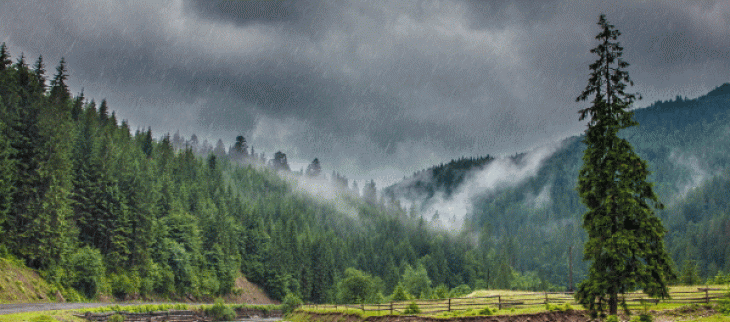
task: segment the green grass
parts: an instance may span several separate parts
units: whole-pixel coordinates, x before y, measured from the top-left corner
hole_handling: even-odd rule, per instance
[[[53,311],[31,312],[20,313],[14,314],[0,315],[0,322],[58,322],[62,321],[69,322],[87,322],[85,319],[73,316],[73,311],[69,310],[64,310],[62,311]]]
[[[154,304],[132,305],[112,305],[94,308],[90,308],[79,310],[82,314],[87,312],[92,313],[127,312],[130,313],[145,313],[176,310],[205,310],[203,309],[213,306],[211,305],[191,305],[183,303],[176,304]],[[283,305],[258,305],[236,304],[226,304],[226,306],[234,309],[247,309],[258,310],[264,312],[269,312],[272,310],[281,310]]]
[[[143,305],[131,305],[127,306],[113,305],[95,308],[76,310],[61,310],[34,312],[0,315],[0,322],[86,322],[85,319],[74,316],[74,314],[95,313],[125,312],[132,313],[145,313],[174,310],[192,310],[201,309],[207,305],[198,306],[185,304],[147,304]],[[233,309],[244,308],[259,310],[266,312],[281,309],[281,305],[256,305],[234,304],[226,304]]]
[[[718,314],[716,315],[710,316],[692,320],[686,320],[686,322],[726,322],[730,321],[730,316],[722,315]]]
[[[127,305],[123,306],[117,305],[112,305],[94,308],[90,308],[79,310],[82,314],[87,312],[92,313],[125,312],[132,313],[146,313],[162,311],[179,310],[189,310],[196,306],[191,306],[187,304],[147,304],[143,305]]]
[[[20,261],[11,257],[9,258],[0,258],[0,303],[25,303],[42,302],[53,296],[52,287],[45,281],[41,278],[37,272],[27,267]]]
[[[477,290],[462,298],[451,299],[451,312],[435,312],[448,310],[448,300],[421,300],[397,302],[393,303],[393,314],[402,314],[410,302],[415,302],[423,313],[418,315],[438,318],[443,317],[457,317],[478,315],[476,312],[487,306],[494,308],[502,307],[496,314],[504,315],[532,314],[549,311],[584,310],[582,306],[576,303],[571,294],[547,293],[549,305],[545,306],[545,293],[537,292],[506,290]],[[634,314],[647,310],[661,311],[679,308],[688,305],[687,301],[694,299],[695,303],[700,302],[699,298],[704,298],[706,293],[697,291],[701,288],[721,289],[710,291],[710,296],[724,295],[730,290],[727,285],[698,285],[693,286],[670,286],[670,293],[674,298],[656,303],[647,302],[643,303],[639,300],[646,297],[642,292],[634,292],[626,295],[628,307]],[[366,305],[355,305],[365,310],[348,308],[343,305],[338,305],[336,311],[333,305],[320,305],[313,308],[306,307],[302,309],[308,312],[317,313],[347,312],[362,317],[385,315],[390,315],[390,304],[364,304]],[[517,306],[510,306],[509,303],[521,303]],[[716,298],[710,303],[717,303]]]

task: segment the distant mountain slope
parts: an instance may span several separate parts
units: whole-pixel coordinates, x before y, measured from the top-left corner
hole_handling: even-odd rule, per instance
[[[509,171],[519,171],[519,167],[511,169],[497,166],[501,162],[516,162],[516,157],[492,158],[476,163],[465,157],[456,169],[451,163],[418,172],[415,176],[384,189],[405,204],[414,204],[424,218],[433,218],[428,209],[445,209],[434,204],[454,202],[455,192],[472,189],[466,202],[469,210],[464,221],[467,229],[490,232],[493,244],[500,244],[515,252],[511,264],[524,271],[536,271],[558,285],[567,285],[568,248],[573,246],[576,275],[580,276],[586,268],[580,260],[583,235],[582,216],[585,210],[575,190],[584,148],[581,138],[576,136],[563,140],[558,148],[540,164],[539,168],[528,178],[494,187],[468,181],[495,175],[510,177]],[[725,204],[719,200],[727,195],[727,190],[703,188],[707,185],[722,186],[717,180],[730,163],[730,84],[724,84],[701,97],[687,100],[680,97],[669,101],[658,101],[646,108],[635,110],[635,118],[641,125],[620,132],[633,145],[639,155],[648,161],[653,174],[650,178],[662,202],[668,206],[660,215],[669,229],[668,244],[679,267],[688,258],[697,262],[703,276],[712,276],[719,270],[730,271],[730,261],[727,257],[706,255],[702,252],[678,251],[694,242],[688,236],[691,232],[686,224],[714,220],[721,224],[730,208],[697,208],[697,200],[703,200],[707,204]],[[442,173],[458,173],[458,181],[428,180],[433,168]],[[714,248],[713,252],[728,253],[728,245]],[[527,158],[536,151],[531,151],[517,156]],[[699,235],[692,233],[696,242]],[[440,217],[450,215],[441,213]]]

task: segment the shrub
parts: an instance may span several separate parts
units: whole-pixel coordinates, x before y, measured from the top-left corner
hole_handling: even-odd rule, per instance
[[[617,316],[615,315],[610,315],[605,318],[605,322],[619,322],[619,320]]]
[[[137,272],[123,272],[119,274],[111,274],[110,278],[111,280],[111,284],[112,294],[116,297],[123,300],[126,296],[131,295],[138,294],[140,289],[141,280]]]
[[[415,302],[411,302],[406,308],[404,312],[404,314],[417,314],[421,313],[421,311],[417,304]]]
[[[223,299],[217,299],[213,305],[205,309],[206,314],[207,314],[217,321],[228,321],[232,320],[236,318],[236,313],[231,308],[224,304]]]
[[[391,300],[394,301],[403,301],[411,299],[411,296],[402,284],[399,283],[394,290],[392,295],[391,296]]]
[[[110,322],[123,322],[124,320],[124,316],[119,314],[114,314],[109,317],[107,321]]]
[[[451,290],[450,295],[452,297],[459,297],[467,295],[471,293],[472,291],[469,285],[463,284],[456,287]]]
[[[725,315],[730,315],[730,293],[728,293],[725,298],[719,300],[718,303],[717,308],[716,306],[717,311]]]
[[[478,310],[478,314],[481,315],[492,315],[498,311],[497,309],[493,309],[493,310],[488,307],[486,307],[479,311]]]
[[[653,321],[653,317],[649,314],[645,312],[633,317],[632,317],[630,321],[633,322],[651,322]]]
[[[653,321],[653,317],[650,314],[646,313],[642,313],[642,314],[635,316],[631,318],[631,322],[651,322]]]
[[[564,305],[556,305],[546,304],[546,310],[553,312],[557,311],[562,312],[569,312],[573,310],[573,308],[570,304],[566,303],[562,304]]]
[[[87,298],[91,299],[96,297],[104,287],[106,270],[104,266],[103,258],[99,250],[87,246],[77,250],[77,252],[71,255],[69,261],[72,271],[76,272],[74,277],[70,278],[72,287],[84,294]]]
[[[58,322],[58,320],[54,319],[54,318],[47,315],[40,315],[42,316],[35,317],[30,320],[30,322]]]
[[[283,301],[284,308],[283,310],[284,314],[288,314],[292,312],[298,307],[303,304],[302,300],[297,296],[291,293],[288,293],[285,297]]]
[[[444,299],[449,297],[449,288],[445,286],[447,285],[441,284],[434,289],[433,293],[433,297],[439,299]]]

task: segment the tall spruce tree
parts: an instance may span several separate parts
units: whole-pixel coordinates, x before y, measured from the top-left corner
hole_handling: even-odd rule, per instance
[[[616,40],[621,33],[606,21],[605,15],[601,15],[598,24],[603,29],[596,37],[600,42],[598,46],[590,51],[600,57],[590,67],[591,73],[588,85],[576,101],[584,101],[593,96],[590,107],[580,110],[580,120],[588,119],[588,127],[583,141],[586,145],[582,168],[579,173],[578,192],[588,210],[584,216],[584,226],[589,238],[584,247],[584,259],[592,262],[587,279],[579,285],[576,299],[594,315],[604,314],[607,307],[610,314],[616,314],[619,303],[625,308],[625,301],[617,295],[641,289],[651,297],[668,297],[667,281],[674,278],[671,260],[665,249],[663,237],[666,231],[653,209],[663,208],[646,177],[649,175],[648,164],[637,155],[628,141],[617,136],[620,130],[637,124],[629,107],[638,98],[637,94],[625,92],[627,85],[634,85],[625,69],[630,65],[621,58],[623,49]]]

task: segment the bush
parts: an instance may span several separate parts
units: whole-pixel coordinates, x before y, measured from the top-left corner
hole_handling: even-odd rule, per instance
[[[77,252],[71,255],[69,262],[72,271],[76,273],[71,279],[70,277],[72,287],[84,294],[87,298],[92,299],[96,297],[104,288],[106,270],[104,266],[103,258],[99,250],[87,246],[77,250]]]
[[[283,310],[284,314],[288,314],[292,312],[301,305],[303,304],[303,301],[297,296],[291,293],[288,293],[285,297],[283,301],[283,302],[284,309]]]
[[[119,299],[123,299],[128,296],[138,294],[140,289],[141,280],[137,272],[123,272],[119,274],[111,274],[110,278],[111,280],[111,284],[112,294]]]
[[[59,322],[56,319],[47,315],[40,315],[42,316],[35,317],[30,320],[30,322]]]
[[[404,312],[404,314],[417,314],[421,313],[421,311],[417,304],[415,302],[411,302],[406,308]]]
[[[606,317],[605,322],[619,322],[619,320],[617,316],[615,315],[608,315],[610,316]]]
[[[651,322],[653,321],[653,317],[650,314],[646,313],[642,313],[642,314],[632,317],[630,321],[633,322]]]
[[[119,314],[114,314],[109,317],[107,321],[110,322],[123,322],[124,320],[124,316]]]
[[[206,314],[207,314],[217,321],[230,321],[236,318],[236,313],[230,307],[225,304],[222,299],[217,299],[213,305],[205,309]]]
[[[449,297],[449,291],[445,284],[441,284],[434,289],[433,293],[433,297],[437,299],[445,299]]]
[[[573,311],[573,307],[569,304],[567,303],[562,304],[564,305],[556,305],[546,304],[546,310],[553,312],[557,311],[560,312],[568,312]]]
[[[391,296],[391,300],[394,301],[405,301],[411,299],[411,296],[402,284],[399,283],[394,290],[392,295]]]
[[[452,297],[461,297],[469,294],[473,291],[472,290],[469,286],[470,285],[463,284],[456,287],[451,290],[450,295]]]
[[[375,295],[379,290],[377,280],[367,273],[361,271],[350,267],[345,270],[343,279],[337,284],[337,298],[340,303],[364,303],[373,299]]]
[[[486,307],[484,308],[477,313],[480,315],[492,315],[498,311],[497,309],[493,309],[493,310],[488,307]]]
[[[730,293],[728,293],[725,298],[721,299],[718,301],[718,305],[716,307],[717,311],[725,315],[730,315]]]

